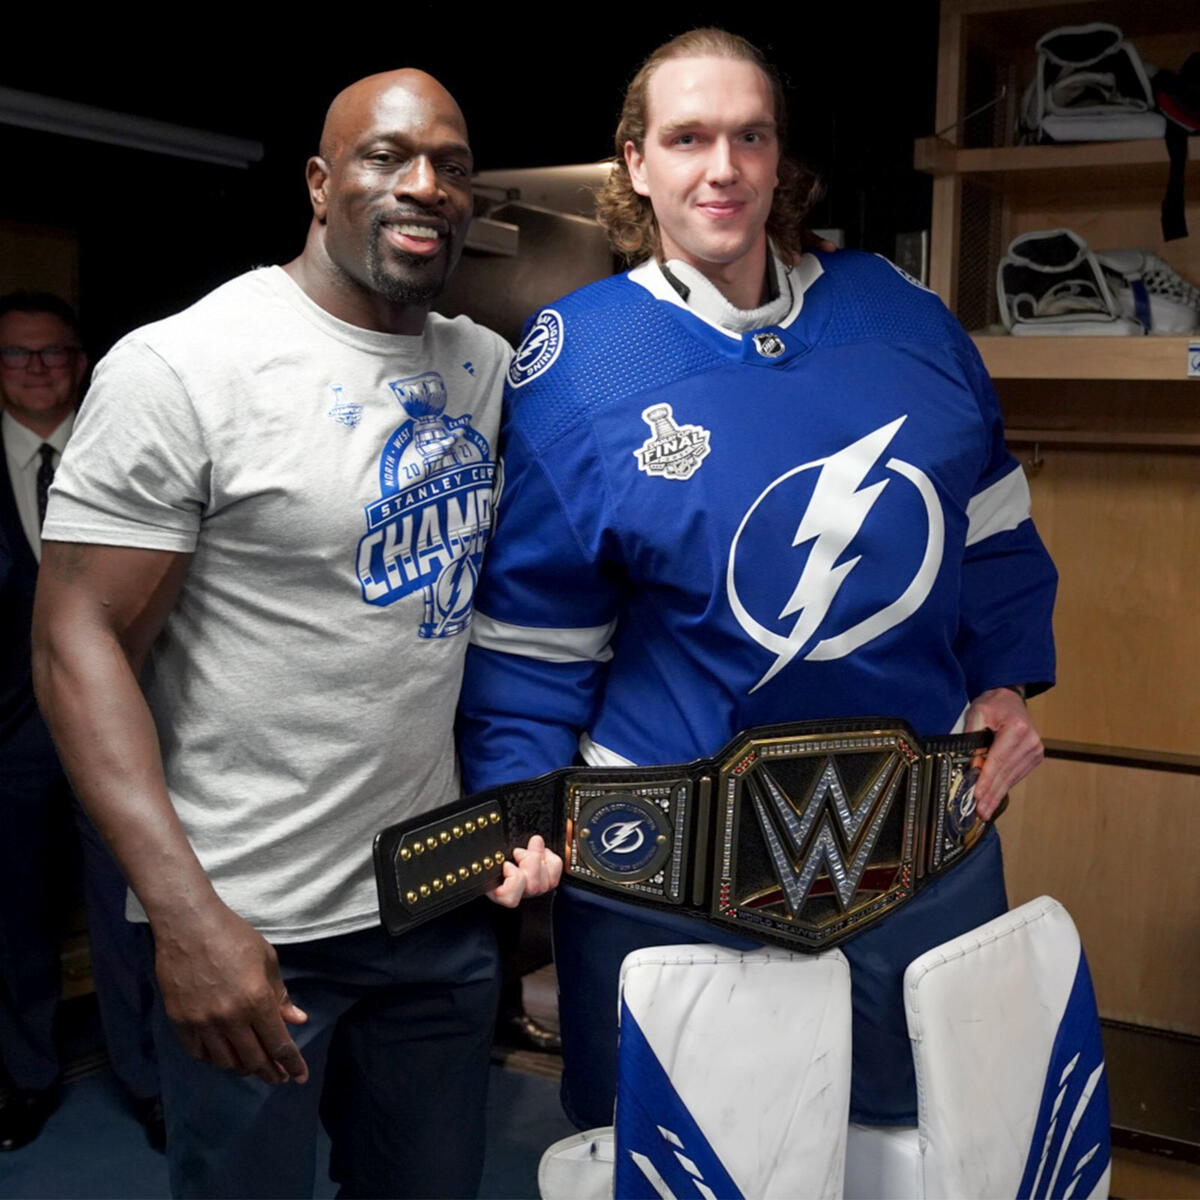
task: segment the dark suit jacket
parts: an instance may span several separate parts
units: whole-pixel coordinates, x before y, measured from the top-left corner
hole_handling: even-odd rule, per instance
[[[0,426],[0,760],[7,752],[40,757],[49,753],[48,768],[58,769],[44,724],[38,717],[32,682],[31,657],[31,623],[38,568],[38,563],[24,533],[15,501],[3,446],[3,432]]]

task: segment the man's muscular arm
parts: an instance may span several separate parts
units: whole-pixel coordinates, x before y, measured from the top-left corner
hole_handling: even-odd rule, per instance
[[[968,732],[989,729],[994,731],[994,739],[975,787],[975,798],[979,815],[986,820],[992,816],[1011,787],[1027,776],[1043,759],[1043,747],[1040,737],[1020,693],[1008,687],[988,689],[975,698],[967,711],[965,727]]]
[[[167,794],[156,729],[137,680],[145,658],[176,602],[191,556],[180,553],[49,541],[44,545],[34,618],[34,669],[36,693],[76,794],[107,841],[150,920],[156,948],[156,969],[168,1015],[189,1052],[196,1058],[273,1083],[307,1079],[307,1065],[283,1022],[301,1023],[307,1018],[287,997],[272,946],[219,900],[189,843]]]

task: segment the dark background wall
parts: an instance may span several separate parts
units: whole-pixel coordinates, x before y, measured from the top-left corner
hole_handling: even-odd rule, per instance
[[[700,23],[722,23],[764,47],[787,78],[793,148],[823,169],[829,190],[812,223],[845,228],[848,244],[891,254],[896,233],[928,225],[929,184],[910,168],[913,138],[932,132],[937,21],[935,0],[917,0],[882,11],[860,5],[779,7],[773,16],[731,20],[729,6],[660,4],[647,17],[631,6],[595,9],[595,30],[584,39],[566,35],[561,18],[562,6],[470,17],[445,4],[341,6],[319,28],[297,29],[284,9],[276,19],[213,19],[202,8],[180,9],[182,24],[170,27],[58,18],[6,30],[0,85],[260,141],[266,157],[248,170],[212,166],[0,125],[0,218],[67,227],[79,237],[81,308],[94,350],[101,351],[125,330],[181,307],[225,279],[252,265],[288,260],[299,250],[309,216],[302,167],[315,146],[326,103],[341,87],[365,74],[402,65],[420,66],[438,76],[461,101],[480,169],[595,161],[609,154],[623,88],[643,57],[661,41]]]

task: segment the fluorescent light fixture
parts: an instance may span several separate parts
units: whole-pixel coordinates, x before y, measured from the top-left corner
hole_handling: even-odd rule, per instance
[[[261,142],[242,139],[0,86],[0,123],[35,130],[225,166],[245,168],[263,158],[264,148]]]

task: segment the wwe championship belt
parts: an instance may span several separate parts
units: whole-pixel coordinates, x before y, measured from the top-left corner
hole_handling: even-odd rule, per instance
[[[373,843],[382,922],[395,935],[477,897],[501,878],[504,861],[535,832],[563,857],[565,876],[577,884],[641,905],[690,915],[790,949],[813,952],[830,948],[885,917],[971,850],[987,827],[975,814],[974,785],[991,739],[990,732],[920,739],[897,717],[761,726],[739,735],[716,757],[682,765],[637,768],[565,768],[526,782],[491,789],[382,830]]]

